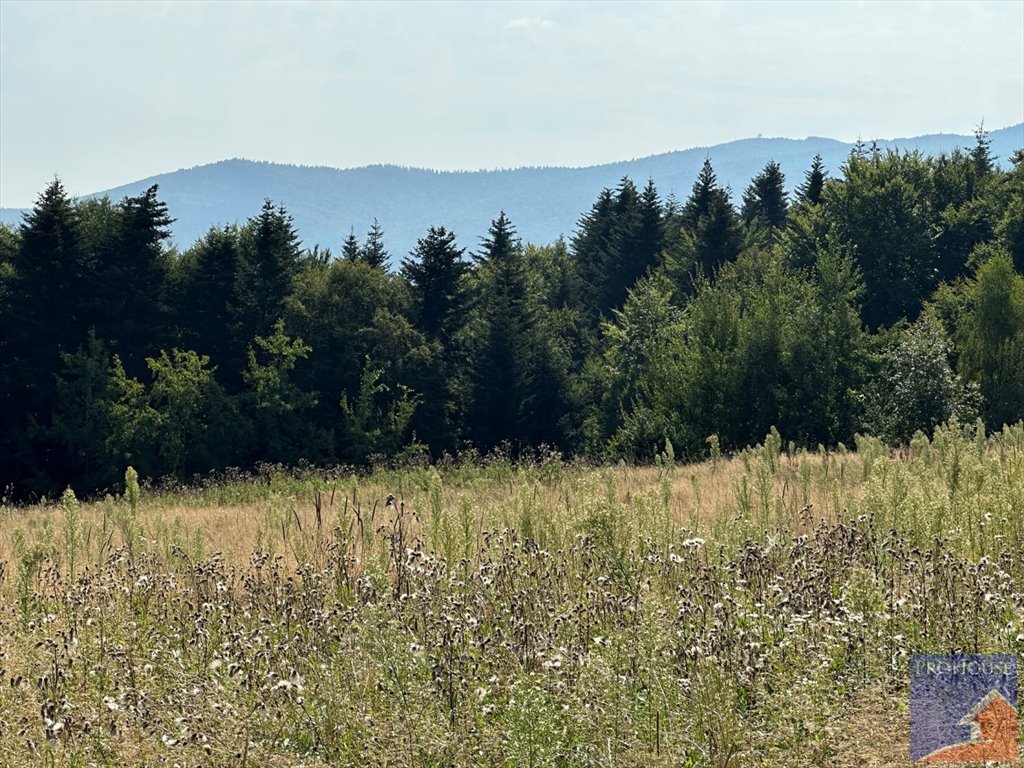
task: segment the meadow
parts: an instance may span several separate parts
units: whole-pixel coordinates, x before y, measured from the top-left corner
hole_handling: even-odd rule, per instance
[[[711,439],[706,463],[680,464],[667,444],[653,466],[589,466],[546,454],[515,462],[500,454],[362,473],[265,467],[253,476],[228,475],[187,487],[140,487],[131,469],[118,495],[81,503],[70,490],[51,504],[0,507],[0,765],[9,766],[699,766],[891,766],[908,764],[908,654],[958,651],[1024,654],[1024,424],[993,433],[953,423],[894,452],[870,436],[837,450],[799,451],[773,431],[761,445],[724,457]]]

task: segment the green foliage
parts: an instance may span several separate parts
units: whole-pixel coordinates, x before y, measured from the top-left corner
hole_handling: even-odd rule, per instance
[[[788,202],[785,190],[785,177],[776,161],[770,161],[759,174],[755,176],[746,190],[744,190],[741,214],[743,220],[748,226],[757,225],[773,229],[779,229],[785,225],[788,211]]]
[[[209,357],[175,349],[169,354],[162,350],[159,357],[146,359],[151,375],[151,383],[142,399],[141,384],[125,379],[122,384],[121,404],[129,424],[129,434],[136,440],[140,437],[149,442],[147,453],[151,462],[149,475],[170,474],[181,478],[190,477],[208,467],[223,467],[227,458],[237,449],[239,425],[237,411],[214,377],[215,367],[211,366]]]
[[[609,370],[609,383],[605,406],[612,424],[611,451],[636,459],[651,459],[665,443],[680,443],[677,392],[671,385],[672,371],[680,365],[682,351],[679,346],[682,315],[671,303],[671,288],[663,278],[649,277],[640,281],[630,292],[623,309],[613,311],[613,320],[602,325],[606,347],[605,362]]]
[[[389,261],[389,254],[385,248],[383,228],[375,218],[374,222],[358,252],[358,259],[374,268],[381,269],[386,269]]]
[[[360,251],[360,247],[358,239],[355,234],[354,228],[352,228],[343,243],[342,250],[342,258],[349,260],[355,260],[359,258]]]
[[[866,426],[870,431],[891,444],[907,444],[917,430],[928,434],[935,427],[952,419],[965,423],[973,421],[977,411],[977,390],[953,371],[949,362],[950,343],[940,323],[925,315],[915,323],[892,333],[888,344],[882,355],[878,372],[867,384],[863,393]]]
[[[175,266],[175,279],[172,288],[178,308],[176,321],[184,346],[216,359],[220,368],[239,373],[243,365],[240,355],[241,338],[238,325],[241,319],[241,298],[237,292],[240,287],[241,253],[241,235],[238,227],[231,226],[224,228],[211,228],[204,236],[185,252]]]
[[[304,442],[307,447],[311,441],[304,439],[304,415],[317,404],[317,393],[302,391],[292,380],[292,372],[298,362],[309,355],[312,349],[299,338],[292,339],[286,334],[283,319],[274,324],[272,336],[255,338],[255,350],[251,345],[248,352],[248,366],[242,375],[247,388],[244,399],[256,433],[256,455],[267,461],[294,463],[300,458]]]
[[[451,347],[465,320],[467,299],[464,279],[469,266],[463,259],[464,250],[456,247],[455,234],[442,227],[431,227],[426,236],[418,241],[416,249],[409,259],[402,260],[401,275],[409,284],[413,294],[414,314],[418,327],[429,337],[438,339],[444,348]]]
[[[471,380],[472,401],[467,419],[468,431],[479,446],[489,450],[508,440],[516,449],[534,445],[559,443],[559,405],[565,394],[565,368],[560,366],[557,339],[545,323],[533,282],[534,275],[526,260],[526,253],[508,217],[503,212],[493,223],[477,257],[479,265],[475,277],[475,310],[467,330],[469,352],[474,362]]]
[[[299,240],[291,218],[282,206],[275,206],[268,198],[257,217],[250,219],[240,232],[239,253],[239,268],[236,286],[238,300],[236,305],[241,335],[249,339],[270,333],[274,322],[283,315],[285,301],[299,270]]]
[[[640,189],[628,178],[601,192],[568,243],[522,244],[504,213],[494,222],[475,259],[467,261],[448,228],[431,226],[396,274],[389,272],[383,230],[376,220],[362,244],[351,231],[337,259],[318,245],[302,249],[288,212],[268,200],[245,225],[211,229],[181,255],[165,240],[172,220],[155,187],[121,200],[71,200],[58,180],[49,185],[17,230],[0,229],[0,476],[13,479],[13,495],[56,494],[70,485],[88,494],[114,487],[126,463],[146,478],[188,478],[220,468],[270,462],[327,464],[401,455],[405,440],[435,460],[469,447],[523,456],[544,445],[564,454],[650,460],[668,443],[685,460],[705,455],[712,434],[720,452],[740,451],[775,426],[798,447],[846,443],[867,426],[898,442],[949,417],[980,413],[991,429],[1022,418],[1021,267],[1024,255],[1024,150],[1001,171],[981,129],[974,147],[931,158],[860,145],[831,180],[817,157],[789,205],[779,164],[769,162],[745,190],[741,218],[707,160],[683,205],[661,200],[652,180]],[[912,323],[927,308],[927,328]]]
[[[361,464],[370,459],[395,455],[407,440],[407,429],[418,402],[416,395],[403,385],[392,388],[383,379],[383,370],[372,365],[368,357],[364,365],[356,398],[351,403],[344,393],[340,401],[342,416],[342,456],[351,463]]]
[[[805,174],[804,181],[796,188],[796,199],[799,204],[806,206],[813,206],[820,203],[823,189],[828,175],[822,158],[819,153],[813,158],[812,165]]]
[[[138,479],[138,474],[133,467],[129,466],[126,470],[124,475],[125,489],[124,496],[132,515],[137,516],[140,498],[140,491]]]
[[[935,288],[937,271],[932,246],[932,228],[935,216],[930,199],[933,184],[928,163],[918,154],[885,154],[875,151],[868,156],[850,155],[844,168],[844,180],[826,185],[822,200],[828,216],[833,220],[836,236],[843,245],[849,247],[863,276],[865,288],[862,316],[866,325],[872,329],[891,325],[901,318],[915,319],[923,302]]]
[[[732,204],[728,190],[719,186],[710,162],[707,158],[689,197],[678,214],[671,215],[666,221],[667,239],[664,257],[666,271],[675,282],[680,292],[686,295],[698,282],[701,275],[711,277],[725,264],[735,260],[740,253],[742,242],[740,220]]]
[[[983,414],[990,428],[996,429],[1024,418],[1024,276],[1015,272],[1009,254],[998,250],[979,267],[973,280],[963,286],[966,304],[958,320],[955,334],[959,355],[958,371],[968,380],[977,383],[984,398]]]
[[[664,241],[663,208],[653,181],[649,181],[641,193],[629,178],[623,178],[615,191],[604,189],[590,211],[581,218],[571,245],[579,277],[580,298],[588,316],[595,323],[610,310],[622,305],[628,291],[642,275],[657,265]]]
[[[86,344],[73,353],[62,353],[63,367],[57,379],[57,390],[49,436],[63,449],[63,454],[76,479],[91,488],[109,486],[117,477],[117,457],[111,442],[115,427],[113,407],[115,395],[111,370],[111,357],[106,346],[91,332]]]
[[[1012,257],[1014,267],[1017,272],[1024,273],[1024,148],[1020,148],[1012,157],[1013,167],[1005,181],[1005,188],[1007,195],[1004,210],[1000,213],[996,208],[995,215],[998,219],[995,229],[995,235]]]

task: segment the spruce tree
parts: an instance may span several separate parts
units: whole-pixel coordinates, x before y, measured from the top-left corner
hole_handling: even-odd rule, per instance
[[[597,320],[625,301],[628,291],[645,272],[658,264],[663,240],[663,219],[661,202],[652,180],[641,193],[629,178],[624,177],[615,190],[604,189],[590,211],[581,218],[573,242],[573,249],[582,283],[586,309],[596,329]]]
[[[729,191],[719,186],[709,159],[706,159],[689,198],[684,205],[681,214],[683,224],[692,240],[692,261],[705,275],[711,275],[723,264],[735,260],[741,248],[741,235],[739,227],[739,218],[729,196]]]
[[[469,265],[463,259],[464,250],[457,247],[455,235],[443,227],[431,227],[424,238],[418,240],[416,249],[402,262],[401,275],[409,284],[412,294],[412,314],[419,329],[433,346],[435,353],[411,387],[423,397],[412,417],[412,429],[420,440],[424,442],[435,452],[456,449],[463,406],[459,389],[465,378],[465,365],[461,337],[466,320],[467,300],[465,278]]]
[[[615,212],[613,262],[610,267],[603,293],[602,314],[621,306],[626,299],[628,292],[642,275],[656,266],[660,255],[662,238],[661,204],[653,181],[649,181],[642,193],[638,193],[635,187],[629,179],[624,179],[617,190]]]
[[[817,205],[821,200],[822,192],[827,175],[821,155],[817,153],[812,161],[812,165],[806,173],[804,182],[799,185],[796,190],[797,200],[800,204]]]
[[[714,200],[719,190],[716,176],[709,158],[705,158],[703,165],[693,186],[690,195],[682,207],[681,214],[684,221],[690,228],[695,228],[700,218],[709,215]]]
[[[991,176],[995,168],[995,158],[991,151],[991,141],[982,121],[974,132],[976,142],[970,153],[973,161],[977,177],[983,179]]]
[[[463,259],[464,250],[457,247],[454,234],[443,227],[430,227],[426,237],[419,239],[411,257],[402,261],[401,274],[412,288],[415,319],[419,328],[429,337],[438,339],[446,346],[450,345],[461,325],[466,304],[465,291],[463,281],[468,265]]]
[[[375,218],[374,223],[368,233],[365,241],[359,252],[359,258],[366,263],[376,268],[387,269],[389,259],[389,255],[384,246],[384,235],[383,228]]]
[[[482,329],[477,341],[478,351],[474,362],[472,415],[470,429],[477,444],[484,448],[492,448],[505,439],[517,444],[523,442],[528,428],[531,375],[531,348],[535,317],[528,297],[527,274],[522,246],[508,217],[502,212],[493,222],[475,258],[479,265],[479,287],[478,306]]]
[[[97,265],[99,316],[97,322],[97,335],[113,341],[128,375],[142,375],[146,370],[145,357],[154,353],[169,340],[163,314],[163,301],[169,265],[162,244],[170,237],[173,220],[169,215],[167,205],[157,197],[158,187],[153,185],[140,195],[123,199],[119,206],[119,230],[114,248],[108,252],[109,259]]]
[[[348,260],[355,260],[359,258],[360,252],[360,246],[355,234],[354,228],[352,228],[349,234],[344,241],[342,247],[342,257]]]
[[[242,232],[238,300],[239,325],[242,338],[250,340],[258,336],[269,336],[276,320],[282,316],[285,299],[292,287],[292,283],[299,270],[299,241],[291,218],[284,209],[267,199],[257,217],[249,220]]]
[[[770,160],[759,174],[754,177],[743,195],[742,216],[745,223],[750,225],[756,222],[773,229],[781,228],[785,224],[788,210],[788,202],[785,190],[785,178],[778,163]]]
[[[82,247],[81,226],[78,211],[58,178],[38,197],[34,208],[23,216],[16,250],[12,255],[11,296],[3,330],[7,336],[0,361],[0,378],[6,391],[4,396],[0,450],[0,476],[23,480],[22,491],[46,491],[65,479],[61,448],[50,440],[47,431],[56,395],[56,380],[63,352],[73,352],[87,340],[95,282],[91,265]]]
[[[235,225],[224,228],[213,227],[182,256],[179,265],[179,302],[176,308],[177,322],[185,347],[209,356],[217,365],[238,368],[242,352],[252,338],[239,338],[237,324],[239,308],[236,286],[239,280],[240,258],[240,233]]]
[[[572,248],[581,284],[581,291],[586,312],[594,327],[604,310],[604,287],[615,248],[616,212],[616,202],[611,189],[602,190],[590,211],[582,216],[572,239]]]

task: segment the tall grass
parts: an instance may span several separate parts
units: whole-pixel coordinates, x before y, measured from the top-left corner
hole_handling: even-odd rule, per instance
[[[809,453],[785,448],[778,433],[738,456],[722,457],[711,441],[712,462],[678,466],[667,447],[655,467],[576,465],[552,456],[515,464],[505,457],[358,474],[267,469],[255,477],[227,477],[188,489],[140,489],[129,474],[124,496],[81,504],[70,489],[54,507],[0,509],[0,765],[718,766],[842,765],[842,722],[863,691],[904,689],[910,652],[1024,651],[1024,426],[990,434],[953,424],[895,454],[870,437],[858,437],[857,450]]]

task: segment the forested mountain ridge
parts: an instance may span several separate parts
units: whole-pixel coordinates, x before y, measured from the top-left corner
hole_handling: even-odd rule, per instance
[[[437,459],[467,450],[532,455],[553,450],[597,460],[649,461],[657,455],[697,458],[768,440],[803,446],[853,444],[865,432],[896,445],[951,419],[976,430],[999,430],[1024,418],[1024,148],[1013,152],[1005,169],[995,163],[990,138],[980,130],[970,148],[932,156],[857,145],[833,175],[818,156],[792,181],[770,160],[743,186],[738,205],[705,158],[686,196],[664,196],[653,180],[621,178],[580,211],[570,237],[540,244],[524,243],[516,222],[500,206],[478,246],[466,250],[443,218],[427,227],[397,269],[390,269],[385,230],[374,225],[365,236],[348,235],[332,259],[322,248],[303,248],[288,209],[267,198],[240,224],[211,228],[187,250],[167,246],[174,212],[156,185],[124,198],[73,199],[55,178],[16,228],[0,224],[0,491],[20,497],[113,487],[130,464],[144,477],[191,480],[216,470],[271,463],[370,464],[397,459]]]
[[[778,162],[787,179],[798,180],[815,155],[821,155],[826,170],[834,176],[854,145],[830,139],[813,137],[799,140],[771,138],[748,139],[582,168],[532,168],[463,172],[443,172],[383,165],[346,169],[297,166],[233,159],[162,174],[86,196],[108,196],[113,200],[138,195],[156,183],[175,220],[171,227],[173,241],[184,251],[213,225],[243,223],[268,197],[282,204],[292,216],[301,242],[307,248],[316,244],[335,252],[352,229],[361,236],[378,220],[386,233],[392,268],[409,253],[428,226],[442,222],[459,235],[460,245],[474,249],[498,210],[505,210],[526,242],[547,243],[572,234],[579,212],[586,209],[600,189],[615,186],[624,175],[639,182],[653,179],[663,197],[685,198],[706,156],[712,160],[720,183],[730,188],[738,205],[741,190],[769,159]],[[939,134],[876,142],[880,149],[918,150],[927,156],[972,145],[973,136]],[[989,133],[993,154],[1005,168],[1012,151],[1024,145],[1024,123]],[[24,211],[0,208],[0,221],[17,226]]]

